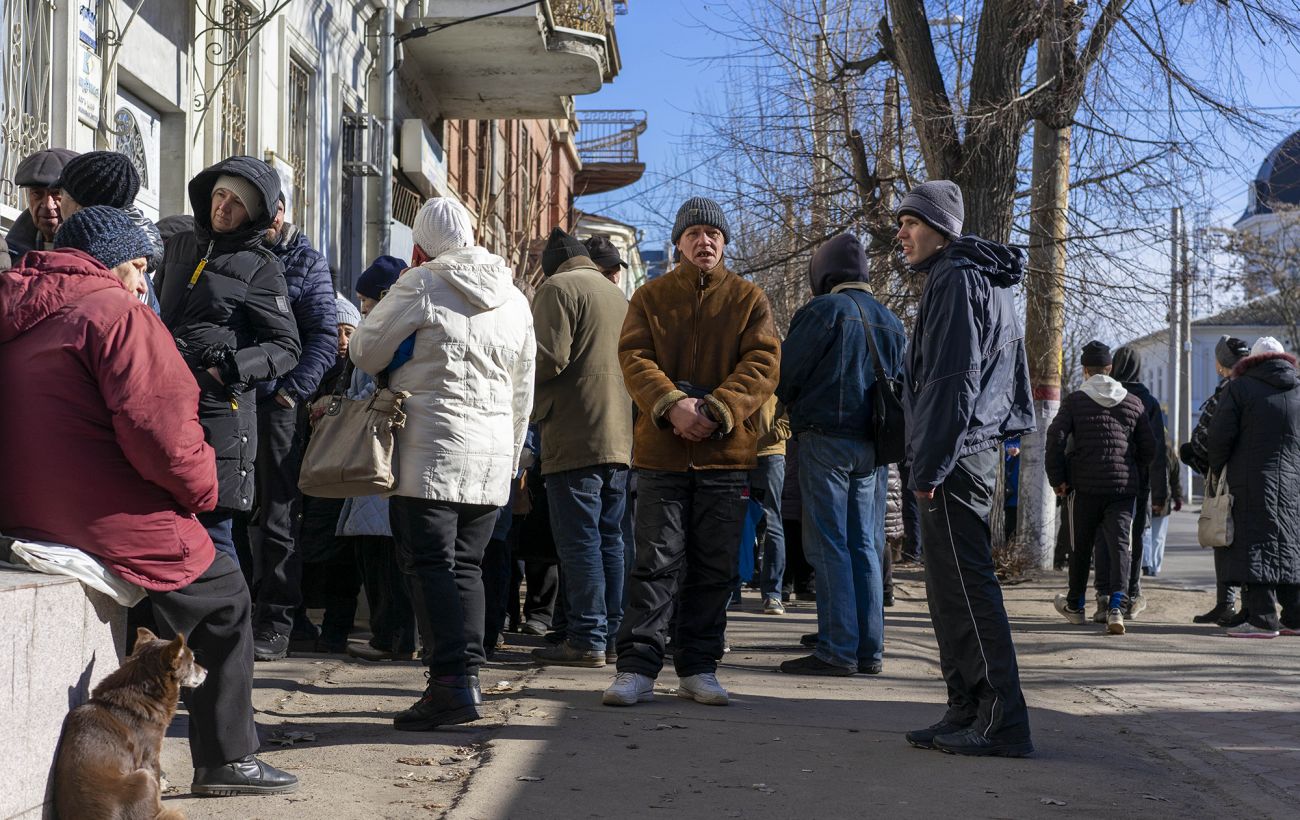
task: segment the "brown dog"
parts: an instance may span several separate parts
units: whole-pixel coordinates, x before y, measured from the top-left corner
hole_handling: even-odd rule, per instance
[[[98,684],[88,702],[71,711],[65,720],[54,772],[54,799],[57,815],[64,820],[91,818],[107,820],[184,820],[183,812],[162,807],[159,758],[163,736],[176,711],[181,687],[196,687],[203,682],[208,672],[196,663],[181,634],[171,641],[160,640],[146,628],[139,628],[134,650],[121,667]]]

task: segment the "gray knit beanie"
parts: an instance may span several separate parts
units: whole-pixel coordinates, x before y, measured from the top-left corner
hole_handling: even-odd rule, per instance
[[[721,208],[714,200],[702,197],[692,197],[681,206],[677,214],[671,238],[675,246],[687,229],[697,225],[704,225],[716,228],[722,232],[725,242],[729,242],[729,226]]]
[[[961,235],[964,218],[964,203],[960,188],[953,182],[946,180],[931,180],[914,187],[906,194],[895,211],[896,218],[910,213],[920,219],[950,239],[956,239]]]
[[[1215,348],[1215,357],[1218,364],[1227,369],[1232,369],[1241,359],[1250,355],[1250,347],[1244,340],[1225,335],[1220,337]]]
[[[55,248],[73,248],[85,252],[110,269],[132,259],[147,258],[153,253],[153,246],[144,230],[135,224],[125,212],[116,208],[102,205],[95,205],[78,211],[62,223],[55,235],[54,244]]]

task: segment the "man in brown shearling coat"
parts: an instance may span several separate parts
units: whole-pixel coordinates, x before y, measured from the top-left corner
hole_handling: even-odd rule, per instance
[[[763,290],[725,268],[722,254],[730,234],[725,217],[716,202],[699,197],[688,200],[678,212],[672,236],[683,261],[670,272],[639,289],[631,299],[618,350],[625,383],[641,412],[633,434],[633,466],[637,469],[636,560],[630,584],[630,598],[616,644],[618,673],[602,699],[606,705],[629,705],[653,699],[653,684],[663,665],[666,635],[678,590],[674,659],[681,696],[711,705],[727,705],[728,695],[714,675],[723,652],[726,615],[748,501],[748,471],[756,465],[757,441],[751,418],[771,396],[777,382],[780,345]]]

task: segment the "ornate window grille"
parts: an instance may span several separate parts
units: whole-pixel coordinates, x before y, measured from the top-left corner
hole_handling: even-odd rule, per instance
[[[114,119],[114,147],[117,152],[124,154],[129,158],[139,174],[141,188],[150,188],[150,180],[143,136],[136,118],[129,108],[122,107],[117,110]]]
[[[227,64],[228,73],[221,87],[221,118],[219,124],[220,157],[248,154],[247,146],[249,66],[248,45],[254,26],[254,11],[241,2],[232,2],[225,5],[224,25],[222,29],[222,52],[230,58],[231,62]]]
[[[0,35],[0,201],[19,209],[27,206],[13,179],[18,163],[29,154],[48,147],[50,135],[52,27],[54,6],[52,0],[5,0],[0,6],[0,19],[4,22]]]
[[[295,221],[301,225],[307,222],[306,215],[310,205],[307,196],[307,182],[309,155],[311,72],[295,59],[289,59],[288,100],[289,127],[288,132],[288,161],[293,168],[293,182],[292,199]]]

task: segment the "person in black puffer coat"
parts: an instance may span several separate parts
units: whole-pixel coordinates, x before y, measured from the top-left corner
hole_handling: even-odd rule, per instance
[[[1200,406],[1197,424],[1188,440],[1179,448],[1179,457],[1184,464],[1203,476],[1208,476],[1209,468],[1207,445],[1209,428],[1219,401],[1229,382],[1233,369],[1238,362],[1250,354],[1250,345],[1242,339],[1225,335],[1218,340],[1215,349],[1215,368],[1220,380],[1213,394]],[[1248,619],[1248,611],[1237,611],[1237,587],[1227,582],[1227,550],[1213,549],[1216,580],[1216,606],[1207,612],[1193,617],[1193,623],[1213,623],[1227,627],[1239,626]]]
[[[1071,623],[1083,624],[1088,573],[1099,531],[1103,543],[1096,548],[1096,588],[1099,607],[1093,619],[1107,623],[1110,634],[1125,634],[1123,610],[1126,604],[1131,554],[1130,533],[1137,496],[1147,481],[1156,446],[1142,401],[1109,376],[1113,359],[1107,346],[1095,340],[1084,346],[1081,361],[1087,378],[1081,389],[1066,396],[1047,432],[1045,462],[1049,481],[1059,495],[1066,496],[1073,528],[1068,594],[1056,596],[1055,608]],[[1067,454],[1067,439],[1074,443]]]
[[[1233,368],[1233,377],[1223,393],[1209,428],[1208,449],[1210,476],[1216,476],[1224,469],[1232,498],[1233,542],[1227,549],[1227,581],[1244,585],[1249,621],[1227,633],[1234,638],[1270,638],[1279,634],[1300,635],[1300,384],[1295,357],[1284,352],[1277,340],[1265,336],[1254,343],[1250,355]],[[1280,621],[1276,610],[1280,602],[1282,610]]]
[[[234,512],[250,510],[254,496],[254,463],[257,450],[256,406],[252,385],[287,374],[298,361],[301,348],[280,261],[263,245],[263,232],[270,226],[280,188],[279,176],[261,160],[240,156],[224,160],[196,175],[187,186],[196,222],[195,231],[174,234],[165,244],[163,265],[156,282],[162,310],[161,315],[200,386],[199,416],[209,443],[216,450],[219,491],[217,510],[199,516],[218,547],[236,559],[232,530]]]
[[[1131,533],[1130,574],[1128,584],[1128,607],[1124,613],[1126,619],[1132,619],[1147,607],[1140,587],[1142,560],[1142,537],[1150,522],[1151,506],[1164,507],[1170,497],[1168,471],[1164,469],[1152,469],[1150,473],[1150,480],[1139,487]],[[1141,361],[1137,351],[1127,346],[1123,346],[1114,351],[1112,376],[1132,395],[1137,396],[1143,405],[1145,417],[1151,429],[1156,445],[1153,464],[1163,465],[1167,464],[1165,416],[1160,403],[1141,380]]]

